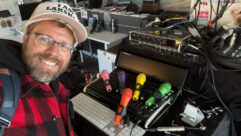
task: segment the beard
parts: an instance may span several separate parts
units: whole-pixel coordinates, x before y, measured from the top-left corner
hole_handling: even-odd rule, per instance
[[[26,61],[27,63],[26,62],[27,69],[31,77],[32,77],[36,80],[43,83],[48,83],[54,80],[59,77],[62,73],[66,71],[68,65],[63,66],[63,65],[60,60],[59,60],[55,57],[48,54],[45,55],[41,54],[35,54],[35,55],[31,57],[34,59],[30,59],[30,61]],[[37,61],[32,61],[31,60],[37,59],[40,58],[40,60],[51,60],[53,62],[57,63],[59,67],[58,68],[56,71],[50,71],[52,70],[42,68],[39,66],[38,65]]]
[[[26,48],[22,49],[22,58],[25,65],[30,76],[36,80],[42,83],[48,83],[54,80],[60,76],[61,74],[65,72],[67,68],[69,63],[65,64],[59,59],[57,57],[50,54],[44,53],[38,53],[31,55],[29,55],[28,47],[26,47],[31,45],[27,45],[24,47]],[[41,67],[41,63],[40,65],[38,61],[47,60],[57,64],[57,68],[56,69],[52,69],[44,68]]]

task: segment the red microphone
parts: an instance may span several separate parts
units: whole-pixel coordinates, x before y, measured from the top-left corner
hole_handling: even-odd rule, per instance
[[[120,125],[120,120],[121,122],[122,117],[126,115],[126,108],[128,104],[132,97],[132,93],[133,93],[131,89],[130,88],[126,88],[122,93],[121,101],[119,106],[118,107],[116,115],[114,122],[116,124]]]
[[[112,88],[109,81],[109,72],[107,70],[103,70],[101,73],[101,76],[104,81],[106,88],[107,92],[111,92],[112,90]]]

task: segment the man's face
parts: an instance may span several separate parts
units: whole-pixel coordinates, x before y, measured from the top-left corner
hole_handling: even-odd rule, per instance
[[[72,32],[66,27],[63,28],[59,26],[56,22],[48,21],[43,21],[41,22],[36,24],[32,30],[30,34],[26,35],[25,33],[23,40],[22,54],[22,58],[31,76],[36,80],[47,84],[55,79],[67,69],[71,57],[70,53],[65,54],[61,53],[61,50],[58,44],[56,44],[56,43],[51,46],[42,46],[42,44],[37,44],[40,42],[36,42],[36,37],[35,33],[43,34],[59,43],[66,43],[72,45],[74,40]]]

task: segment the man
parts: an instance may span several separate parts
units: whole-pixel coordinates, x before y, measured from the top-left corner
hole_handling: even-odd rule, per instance
[[[7,66],[18,73],[21,84],[21,95],[18,104],[18,106],[9,128],[4,130],[4,136],[36,136],[72,136],[76,135],[73,131],[70,120],[68,111],[69,107],[68,102],[69,91],[65,89],[63,85],[57,79],[67,68],[72,54],[77,44],[84,41],[87,36],[86,30],[79,22],[76,15],[71,8],[67,4],[55,2],[44,2],[37,7],[31,17],[26,24],[24,30],[23,43],[21,47],[17,42],[6,40],[0,40],[1,51],[0,52],[0,64]],[[0,80],[0,89],[1,97],[3,87]],[[0,102],[2,104],[2,97]]]

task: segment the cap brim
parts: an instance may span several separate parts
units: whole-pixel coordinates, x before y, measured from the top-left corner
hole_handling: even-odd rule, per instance
[[[86,40],[87,36],[87,34],[86,30],[82,24],[78,22],[72,20],[74,19],[65,15],[51,13],[51,14],[46,13],[48,14],[35,15],[37,16],[32,17],[31,21],[29,21],[25,24],[25,26],[26,24],[25,29],[27,29],[26,25],[27,26],[30,24],[41,21],[48,20],[54,20],[59,21],[63,23],[64,23],[68,24],[66,25],[72,27],[70,28],[73,32],[76,37],[77,42],[80,43]]]

